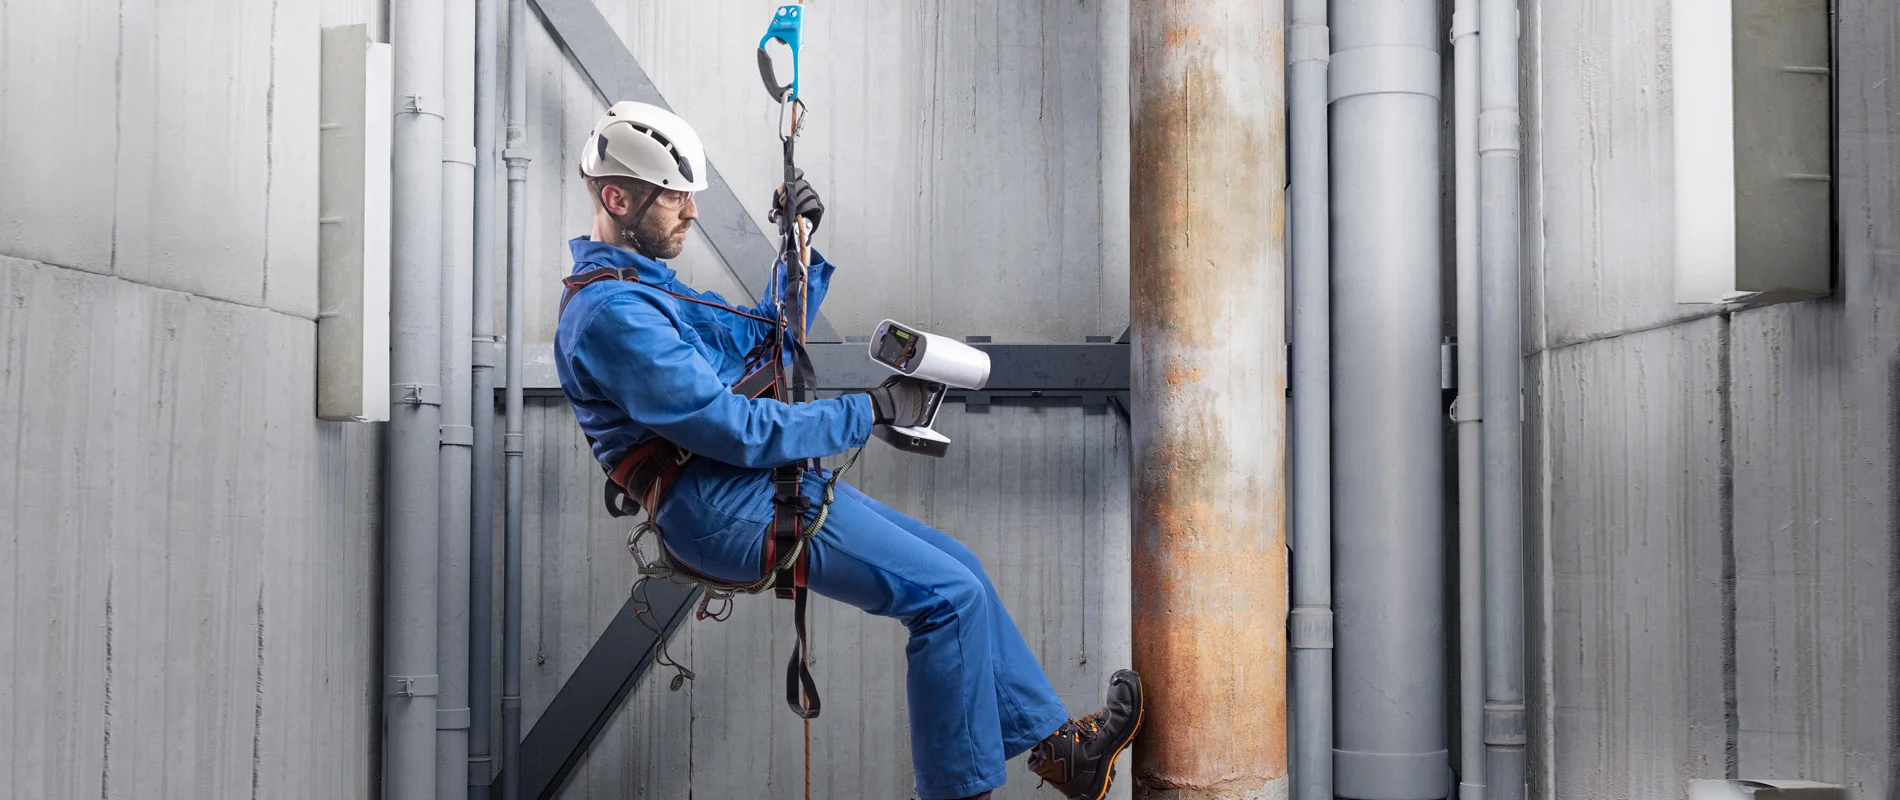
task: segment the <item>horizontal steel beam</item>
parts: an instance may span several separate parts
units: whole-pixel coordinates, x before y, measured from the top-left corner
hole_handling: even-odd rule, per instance
[[[1121,343],[1050,344],[1015,344],[971,343],[974,347],[989,354],[992,361],[991,377],[982,393],[1001,395],[1020,394],[1028,396],[1126,392],[1130,389],[1129,345]],[[817,373],[819,391],[855,391],[874,387],[894,374],[869,359],[867,343],[846,343],[815,343],[808,346]],[[523,371],[524,393],[560,393],[551,344],[527,344]]]
[[[580,74],[589,81],[603,102],[635,101],[671,108],[594,3],[589,0],[529,0],[549,32],[566,53]],[[708,162],[708,188],[695,194],[699,226],[732,275],[741,282],[755,304],[765,295],[771,266],[777,261],[776,245],[761,230],[714,165]],[[843,341],[821,313],[815,318],[807,338],[813,342],[838,342]],[[760,104],[771,103],[762,86],[758,95]]]

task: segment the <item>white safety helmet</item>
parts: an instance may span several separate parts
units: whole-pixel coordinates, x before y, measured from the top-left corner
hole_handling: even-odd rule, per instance
[[[698,135],[684,120],[667,110],[651,104],[623,101],[613,105],[595,127],[582,151],[581,172],[584,177],[627,177],[642,180],[664,188],[691,192],[705,189],[708,184],[704,148]]]

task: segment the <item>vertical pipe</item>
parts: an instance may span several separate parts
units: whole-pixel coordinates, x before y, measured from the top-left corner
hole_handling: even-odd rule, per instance
[[[1326,0],[1292,0],[1287,42],[1291,208],[1293,350],[1292,355],[1292,607],[1291,617],[1294,799],[1333,800],[1333,647],[1331,535],[1331,449],[1328,132],[1327,86],[1330,48]]]
[[[1286,499],[1284,182],[1285,178],[1283,4],[1245,0],[1136,1],[1131,10],[1131,218],[1132,436],[1136,467],[1132,551],[1133,654],[1147,686],[1147,718],[1135,765],[1136,797],[1234,798],[1284,795],[1288,788],[1285,728]]]
[[[1515,0],[1481,0],[1480,178],[1483,359],[1484,587],[1485,698],[1484,719],[1486,794],[1493,800],[1520,800],[1525,797],[1527,728],[1525,710],[1522,533],[1522,394],[1519,250],[1520,208],[1519,20]]]
[[[493,582],[494,392],[495,340],[493,302],[495,246],[495,134],[497,126],[495,99],[500,89],[498,63],[498,0],[475,0],[474,141],[475,145],[472,301],[470,356],[472,369],[471,410],[473,425],[473,451],[470,534],[470,608],[469,665],[470,709],[468,784],[470,800],[487,800],[494,770],[492,755],[493,673]]]
[[[1458,619],[1459,707],[1459,800],[1484,800],[1482,721],[1483,691],[1482,630],[1482,378],[1479,279],[1478,161],[1477,154],[1479,42],[1478,0],[1456,0],[1451,33],[1454,46],[1454,139],[1455,171],[1457,384],[1459,392],[1453,414],[1458,436]]]
[[[442,390],[440,383],[442,142],[444,35],[442,0],[396,0],[391,11],[395,98],[392,163],[391,410],[387,448],[387,513],[385,643],[385,797],[427,798],[435,795],[437,656],[438,444]]]
[[[1450,792],[1445,728],[1443,582],[1444,567],[1441,396],[1439,18],[1436,1],[1366,0],[1333,4],[1331,62],[1333,398],[1339,425],[1334,427],[1335,685],[1335,792],[1343,797],[1371,800],[1437,800]]]
[[[526,88],[526,27],[528,23],[525,0],[509,0],[509,23],[506,149],[508,235],[506,320],[505,471],[505,549],[502,717],[503,776],[503,800],[518,799],[520,776],[521,710],[521,627],[523,458],[525,447],[523,428],[522,371],[524,323],[527,152],[525,148]]]
[[[438,550],[438,668],[441,694],[438,699],[436,796],[442,800],[461,800],[465,795],[469,719],[468,694],[470,468],[472,463],[473,430],[470,424],[471,365],[465,344],[470,337],[472,233],[473,145],[473,10],[466,2],[446,5],[444,86],[445,116],[441,153],[443,191],[440,354],[445,392],[441,415]]]

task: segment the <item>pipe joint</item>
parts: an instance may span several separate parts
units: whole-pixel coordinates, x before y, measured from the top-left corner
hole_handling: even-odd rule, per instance
[[[1292,648],[1304,650],[1331,650],[1334,646],[1333,611],[1326,607],[1295,607],[1291,612],[1289,620],[1290,632],[1290,644]]]
[[[1407,800],[1424,797],[1432,798],[1443,797],[1449,793],[1451,777],[1447,750],[1419,753],[1359,752],[1335,749],[1334,754],[1335,791],[1338,796],[1360,800]]]
[[[1330,60],[1330,28],[1322,24],[1312,24],[1296,23],[1288,28],[1286,44],[1289,64],[1312,63],[1327,64]]]
[[[468,707],[458,709],[438,709],[436,713],[436,730],[464,730],[470,727],[471,716]]]
[[[470,354],[472,369],[492,369],[498,365],[495,357],[496,341],[492,336],[486,337],[477,336],[471,340],[471,349]]]
[[[525,434],[516,432],[504,433],[503,439],[504,445],[504,454],[510,456],[519,456],[525,454]]]
[[[477,153],[475,146],[467,143],[444,141],[441,159],[443,163],[461,164],[471,167],[475,166]]]
[[[1454,399],[1450,412],[1450,420],[1456,424],[1479,423],[1483,420],[1482,408],[1482,395],[1477,393],[1459,395]]]
[[[1460,38],[1479,35],[1481,29],[1479,8],[1472,8],[1461,8],[1454,11],[1450,32],[1450,40],[1456,44]]]
[[[442,403],[442,391],[440,385],[434,384],[406,383],[391,384],[391,395],[394,403],[401,405],[426,405],[439,407]]]
[[[1479,116],[1479,152],[1481,157],[1516,157],[1521,150],[1520,137],[1521,123],[1519,111],[1514,106],[1483,109]]]
[[[1486,703],[1484,707],[1483,733],[1485,744],[1493,746],[1525,746],[1527,742],[1526,707],[1521,703]]]
[[[444,446],[473,447],[473,427],[465,425],[440,425],[439,430],[439,444]]]
[[[1337,102],[1357,96],[1384,94],[1413,94],[1438,99],[1440,95],[1441,56],[1433,49],[1413,46],[1393,45],[1354,48],[1332,53],[1329,78],[1330,102]]]

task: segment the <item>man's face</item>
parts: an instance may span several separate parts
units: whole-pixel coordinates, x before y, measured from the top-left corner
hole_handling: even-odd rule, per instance
[[[609,185],[602,191],[602,198],[616,217],[631,224],[622,229],[626,246],[650,258],[665,260],[675,258],[681,253],[693,220],[697,218],[696,204],[690,192],[662,189],[639,219],[630,217],[647,203],[647,196],[653,189],[652,185],[637,181]]]

